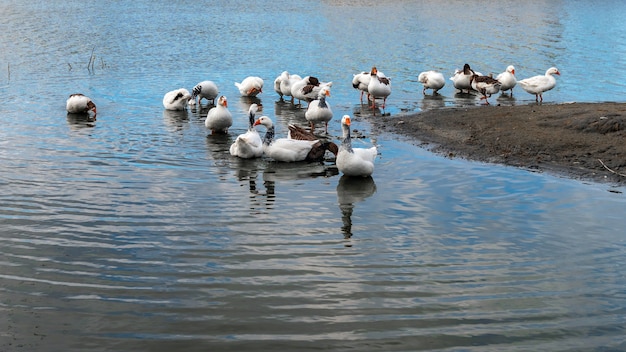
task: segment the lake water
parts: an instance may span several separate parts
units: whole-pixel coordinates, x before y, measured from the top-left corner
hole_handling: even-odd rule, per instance
[[[519,79],[542,73],[556,65],[562,73],[555,89],[545,94],[543,103],[625,101],[626,3],[621,1],[321,1],[317,2],[145,1],[0,1],[0,92],[4,100],[0,111],[0,351],[305,351],[626,351],[626,249],[623,187],[571,180],[509,167],[442,158],[393,135],[372,133],[367,121],[385,112],[393,116],[432,108],[480,104],[480,100],[456,95],[449,80],[440,97],[423,97],[416,74],[431,68],[450,76],[467,61],[478,71],[497,74],[513,63]],[[357,146],[377,145],[380,153],[371,179],[342,178],[333,162],[282,164],[263,159],[241,161],[228,155],[229,144],[246,128],[249,99],[240,98],[233,83],[253,74],[264,78],[263,113],[275,119],[278,134],[285,134],[287,122],[304,123],[304,110],[279,101],[271,83],[283,70],[334,82],[330,101],[335,117],[328,128],[332,139],[339,140],[341,115],[351,114],[362,138],[355,140]],[[164,92],[211,79],[229,99],[235,122],[228,136],[209,136],[203,122],[208,107],[181,113],[165,112],[161,103]],[[392,92],[385,110],[372,111],[360,105],[358,92],[351,87],[351,75],[375,65],[392,79]],[[93,97],[98,107],[97,122],[67,118],[65,99],[77,91]],[[512,98],[491,97],[492,104],[534,104],[534,98],[517,87]]]

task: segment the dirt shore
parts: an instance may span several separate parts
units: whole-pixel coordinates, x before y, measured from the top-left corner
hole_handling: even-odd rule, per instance
[[[626,185],[626,103],[570,103],[566,104],[536,104],[517,106],[484,106],[434,109],[415,114],[375,117],[368,119],[374,129],[405,136],[416,144],[443,155],[493,163],[499,163],[527,169],[537,172],[545,172],[585,180]]]

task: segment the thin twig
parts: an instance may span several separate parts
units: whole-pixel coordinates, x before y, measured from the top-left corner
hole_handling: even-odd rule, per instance
[[[10,81],[11,72],[10,71],[10,63],[7,63],[8,79]]]
[[[95,47],[95,45],[92,49],[91,55],[89,60],[88,65],[87,67],[89,72],[92,72],[93,68],[94,55]]]
[[[598,160],[602,165],[604,168],[613,173],[620,176],[625,177],[626,177],[626,175],[619,173],[611,169],[605,165],[601,159],[598,159]]]

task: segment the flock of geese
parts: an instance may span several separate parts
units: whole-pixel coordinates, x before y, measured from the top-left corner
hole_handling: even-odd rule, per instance
[[[340,147],[330,141],[323,140],[314,134],[315,124],[323,124],[325,133],[328,134],[328,122],[334,117],[331,108],[326,98],[330,96],[332,82],[322,82],[314,76],[303,77],[284,71],[274,81],[274,89],[282,101],[289,98],[294,105],[297,98],[300,107],[303,101],[308,104],[305,113],[305,119],[310,123],[310,131],[290,123],[288,136],[276,139],[273,121],[267,116],[255,117],[260,107],[256,104],[251,104],[248,113],[248,130],[237,137],[228,150],[231,155],[246,159],[266,156],[280,162],[315,161],[323,160],[326,150],[334,154],[338,170],[346,176],[371,176],[374,170],[374,161],[378,152],[375,146],[368,148],[352,148],[350,128],[351,116],[345,115],[341,118],[342,136]],[[535,95],[537,101],[543,101],[543,93],[555,87],[556,83],[554,75],[561,75],[556,67],[549,68],[544,75],[535,76],[517,81],[515,75],[515,69],[512,65],[494,78],[490,75],[486,76],[473,70],[469,64],[465,64],[462,70],[458,69],[450,79],[457,90],[470,92],[477,91],[488,106],[488,97],[500,91],[512,93],[514,87],[518,84],[528,93]],[[213,133],[227,133],[233,122],[232,115],[228,109],[228,99],[224,96],[219,96],[219,89],[213,81],[202,81],[192,88],[191,94],[186,88],[180,88],[166,93],[163,98],[163,107],[168,110],[184,110],[191,105],[201,104],[203,98],[213,106],[208,112],[205,121],[205,127]],[[382,108],[385,108],[387,98],[391,93],[391,79],[375,67],[370,70],[353,74],[352,87],[360,91],[360,102],[366,96],[370,108],[376,108],[376,99],[382,99]],[[71,94],[66,103],[67,113],[92,113],[96,116],[96,105],[90,98],[82,94]],[[446,81],[442,73],[435,71],[424,71],[419,74],[418,81],[423,84],[423,94],[430,88],[435,95],[444,86]],[[254,97],[263,92],[264,81],[261,77],[251,76],[235,84],[241,95],[247,97]],[[256,127],[265,126],[266,132],[262,139]]]

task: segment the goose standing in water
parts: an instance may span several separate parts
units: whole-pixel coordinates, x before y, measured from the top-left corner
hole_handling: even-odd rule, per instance
[[[501,83],[497,80],[489,76],[481,76],[476,74],[471,76],[470,81],[471,88],[482,94],[481,99],[485,99],[486,105],[490,105],[487,99],[492,95],[500,91]]]
[[[517,81],[515,75],[515,66],[509,65],[504,72],[497,75],[496,78],[501,84],[500,90],[504,93],[510,90],[510,95],[513,96],[513,89],[516,85]]]
[[[179,111],[187,109],[187,105],[190,99],[191,99],[191,95],[188,90],[184,88],[180,88],[166,93],[163,99],[163,105],[167,111],[168,110]]]
[[[390,79],[380,72],[378,71],[376,67],[372,67],[370,74],[371,75],[369,84],[368,85],[368,93],[371,99],[372,103],[371,108],[375,108],[375,100],[378,98],[382,98],[383,100],[382,108],[384,109],[386,104],[386,99],[391,93],[391,86]]]
[[[255,76],[249,76],[244,79],[241,83],[236,82],[234,83],[240,92],[241,96],[248,97],[254,97],[261,93],[264,83],[263,79],[259,77]]]
[[[219,92],[217,85],[212,81],[203,81],[198,83],[197,85],[193,87],[191,100],[189,102],[190,105],[201,104],[201,101],[203,98],[210,102],[213,106],[215,104],[215,100],[218,96]]]
[[[468,95],[472,89],[471,85],[470,80],[473,75],[477,75],[482,76],[482,74],[471,69],[469,64],[465,63],[463,69],[464,70],[455,70],[454,75],[450,78],[453,82],[454,87],[459,90],[463,94],[463,90],[467,90]]]
[[[328,122],[333,118],[333,113],[330,106],[326,101],[326,97],[330,97],[330,90],[328,86],[323,86],[319,91],[317,99],[310,102],[308,107],[305,113],[305,118],[310,124],[311,132],[314,132],[315,123],[325,123],[325,133],[328,134]]]
[[[418,75],[418,81],[423,84],[423,94],[426,94],[426,89],[432,89],[432,95],[438,94],[438,90],[439,90],[445,86],[445,79],[442,73],[435,71],[431,70],[422,72]]]
[[[541,102],[543,101],[542,94],[554,88],[556,84],[556,78],[552,75],[560,75],[559,70],[555,67],[551,67],[546,71],[545,75],[541,75],[535,76],[518,81],[518,84],[527,92],[536,96],[536,101]]]
[[[291,81],[291,89],[292,97],[301,101],[305,101],[308,103],[316,99],[318,96],[320,89],[325,86],[329,88],[332,86],[332,82],[320,82],[318,78],[313,76],[307,76],[297,81]]]
[[[343,115],[341,122],[343,134],[343,139],[338,152],[336,160],[336,164],[340,172],[347,176],[359,176],[364,177],[371,176],[374,170],[374,161],[377,154],[377,149],[375,146],[370,148],[352,148],[350,130],[351,118],[347,115]]]
[[[227,133],[233,122],[231,113],[228,109],[228,104],[226,96],[220,96],[216,106],[210,109],[205,120],[205,127],[211,130],[211,133]]]
[[[258,105],[254,103],[250,105],[248,114],[249,122],[248,130],[244,133],[239,135],[230,147],[229,151],[231,155],[246,159],[261,157],[263,153],[263,144],[260,135],[254,126],[255,116],[258,110]]]
[[[362,99],[364,94],[367,94],[368,102],[369,100],[368,86],[371,78],[371,76],[370,72],[366,72],[364,71],[353,75],[352,85],[354,89],[358,89],[360,92],[360,100],[361,104],[363,101]]]

